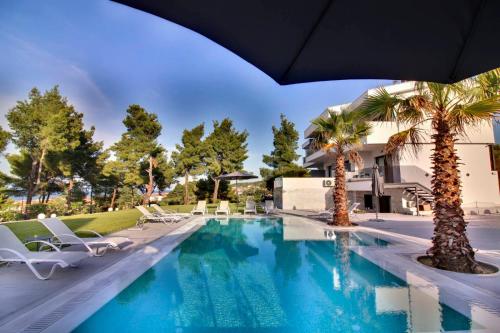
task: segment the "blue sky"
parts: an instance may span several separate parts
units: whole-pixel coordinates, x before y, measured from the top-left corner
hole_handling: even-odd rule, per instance
[[[163,126],[160,141],[170,152],[179,140],[183,129],[193,127],[203,121],[210,131],[212,120],[230,117],[238,129],[247,129],[249,133],[249,158],[244,165],[247,170],[258,173],[263,153],[268,153],[272,148],[271,126],[279,123],[279,114],[283,113],[294,122],[301,134],[310,121],[330,105],[348,102],[360,95],[366,89],[390,83],[390,81],[372,80],[356,80],[280,86],[257,69],[229,51],[192,31],[156,17],[109,1],[70,1],[56,0],[34,1],[17,0],[13,1],[0,1],[0,84],[0,124],[6,127],[5,114],[19,99],[26,98],[28,91],[35,86],[43,90],[58,84],[62,92],[79,111],[84,113],[86,126],[95,125],[97,139],[105,141],[106,147],[118,140],[124,128],[121,122],[128,104],[139,104],[151,112],[157,113]],[[1,168],[6,169],[5,160]]]

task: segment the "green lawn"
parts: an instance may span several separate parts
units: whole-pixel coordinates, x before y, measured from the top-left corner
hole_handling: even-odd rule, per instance
[[[134,209],[120,211],[89,214],[85,214],[62,217],[60,218],[73,230],[94,230],[104,235],[135,226],[137,219],[142,215],[139,211]],[[35,236],[50,235],[50,232],[40,223],[33,220],[24,221],[9,223],[6,224],[17,236],[20,239],[24,241],[28,238]],[[170,210],[182,213],[189,213],[195,205],[169,205],[164,207]],[[218,205],[215,204],[207,204],[209,213],[213,213]],[[236,204],[232,203],[230,205],[231,212],[236,212]],[[238,211],[242,214],[243,208],[241,204]]]
[[[192,211],[192,210],[195,206],[195,204],[190,204],[192,205],[162,205],[162,207],[166,208],[173,211],[180,213],[188,213]],[[209,213],[214,213],[218,205],[216,204],[207,204],[207,206]],[[236,211],[236,204],[234,203],[230,203],[230,208],[231,212],[235,213]],[[244,208],[242,204],[240,204],[239,208],[239,212],[242,213]]]
[[[134,226],[141,213],[135,209],[129,210],[90,214],[85,214],[62,217],[60,218],[73,230],[94,230],[102,234],[107,234]],[[23,221],[5,224],[22,240],[25,240],[30,237],[45,235],[50,235],[50,232],[40,223],[33,220],[28,221]]]

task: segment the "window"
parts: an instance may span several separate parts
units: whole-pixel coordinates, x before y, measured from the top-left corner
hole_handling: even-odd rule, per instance
[[[493,145],[489,145],[488,147],[489,149],[490,167],[492,171],[495,170],[496,170],[495,151],[495,150]]]

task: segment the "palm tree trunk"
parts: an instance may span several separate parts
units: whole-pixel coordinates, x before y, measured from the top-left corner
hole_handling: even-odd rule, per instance
[[[473,273],[479,268],[474,258],[474,253],[466,234],[466,223],[461,205],[461,184],[458,166],[458,158],[454,146],[455,139],[446,120],[443,115],[445,111],[439,110],[433,120],[432,125],[435,132],[432,136],[436,147],[432,156],[433,168],[432,191],[436,201],[433,209],[435,226],[432,241],[432,247],[426,252],[431,256],[434,267],[452,271]]]
[[[188,180],[189,182],[189,176],[188,172],[185,172],[184,190],[184,203],[185,205],[189,204],[189,185]]]
[[[218,197],[218,193],[220,181],[220,179],[215,178],[214,181],[214,189],[212,198],[212,202],[216,202]]]
[[[345,163],[344,153],[342,150],[338,150],[336,156],[335,175],[334,196],[333,194],[334,208],[333,221],[331,222],[335,225],[342,226],[351,226],[349,219],[347,207],[347,198],[345,178],[345,168],[344,161]]]

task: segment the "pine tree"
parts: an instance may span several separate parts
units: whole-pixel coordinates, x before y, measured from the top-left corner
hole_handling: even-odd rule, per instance
[[[206,163],[209,176],[214,180],[214,188],[212,196],[212,201],[216,201],[218,196],[220,181],[217,177],[223,174],[232,172],[243,169],[243,163],[248,157],[247,143],[248,133],[247,131],[238,132],[233,126],[233,121],[226,117],[222,122],[214,121],[212,133],[206,138],[207,154]]]
[[[274,149],[270,155],[263,155],[263,162],[271,168],[276,169],[293,164],[300,156],[295,152],[298,148],[299,133],[295,128],[295,124],[288,120],[284,114],[280,114],[280,119],[281,123],[279,128],[272,126],[273,136],[274,136],[273,143]]]
[[[120,188],[125,187],[126,165],[122,161],[112,160],[106,160],[103,164],[102,170],[98,184],[105,189],[110,187],[111,194],[109,207],[113,209],[115,208],[117,198],[118,198]]]
[[[266,185],[268,188],[272,188],[272,184],[275,178],[282,176],[289,176],[302,177],[308,175],[308,170],[296,164],[296,162],[300,156],[295,152],[298,148],[299,133],[295,128],[294,123],[288,120],[284,114],[280,114],[280,126],[279,128],[272,126],[273,135],[274,137],[273,142],[274,150],[268,155],[263,155],[263,162],[271,168],[261,168],[260,171],[261,177],[266,181]]]
[[[74,149],[79,143],[79,125],[83,116],[81,113],[77,113],[64,97],[60,95],[59,88],[56,86],[42,95],[35,87],[30,92],[27,100],[17,102],[16,106],[9,110],[6,116],[9,126],[12,130],[12,141],[18,148],[23,150],[30,156],[32,163],[27,180],[27,205],[31,204],[33,195],[37,193],[42,179],[42,173],[45,159],[49,152],[60,152],[67,149]]]
[[[67,180],[66,199],[66,204],[68,209],[71,209],[72,192],[75,185],[75,179],[79,178],[93,185],[96,176],[100,171],[98,165],[98,160],[102,152],[103,142],[95,142],[93,138],[95,130],[94,126],[89,130],[84,130],[82,121],[80,125],[79,138],[79,144],[75,148],[62,151],[59,155],[60,161],[60,168],[62,173]]]
[[[175,168],[177,176],[184,177],[184,204],[189,204],[189,176],[200,175],[204,170],[204,161],[206,154],[206,147],[202,139],[204,134],[204,124],[201,124],[190,130],[184,129],[182,139],[182,144],[176,144],[176,150],[172,154],[172,158]]]
[[[124,182],[131,187],[137,187],[146,184],[146,189],[143,196],[143,204],[147,204],[154,189],[154,170],[157,166],[157,157],[164,149],[158,144],[157,139],[160,136],[162,127],[155,114],[149,113],[143,108],[138,105],[130,105],[127,111],[127,115],[123,122],[126,128],[126,132],[122,134],[121,140],[114,145],[112,149],[115,151],[117,158],[125,164],[127,172]],[[141,167],[143,163],[147,163],[147,181],[141,175]]]

